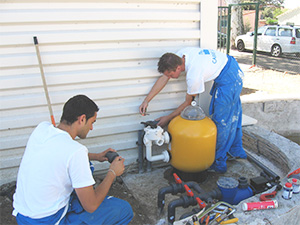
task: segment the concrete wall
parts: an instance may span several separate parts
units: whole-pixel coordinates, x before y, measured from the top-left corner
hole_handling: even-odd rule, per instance
[[[142,128],[141,121],[151,120],[167,114],[174,110],[185,98],[186,86],[184,77],[170,82],[150,104],[148,110],[151,116],[143,117],[139,115],[138,108],[158,77],[157,61],[164,52],[175,52],[183,47],[191,46],[216,48],[217,31],[216,26],[217,2],[206,0],[160,0],[130,1],[112,0],[55,0],[51,1],[41,0],[2,0],[0,4],[0,111],[0,176],[1,184],[15,180],[20,162],[29,136],[38,123],[50,119],[32,36],[37,36],[47,84],[56,122],[59,122],[64,101],[77,94],[84,94],[96,101],[100,108],[96,124],[86,140],[78,140],[88,147],[90,152],[98,152],[110,147],[115,148],[126,160],[126,165],[137,162],[137,131]],[[106,169],[109,164],[96,164],[96,170]],[[208,105],[209,99],[205,98],[201,103]]]
[[[279,134],[285,136],[289,136],[295,134],[300,134],[300,99],[266,99],[256,102],[242,101],[243,113],[257,120],[257,125],[271,131],[274,131]]]

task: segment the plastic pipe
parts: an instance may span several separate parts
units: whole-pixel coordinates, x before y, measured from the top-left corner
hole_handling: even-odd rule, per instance
[[[177,207],[181,207],[186,208],[190,206],[193,206],[197,204],[197,202],[196,198],[198,197],[203,200],[209,203],[210,201],[211,203],[213,199],[218,199],[219,201],[222,197],[221,191],[217,188],[209,192],[205,193],[201,193],[192,197],[186,196],[182,196],[181,198],[171,201],[168,206],[168,220],[169,224],[173,224],[173,223],[175,220],[175,211]]]
[[[143,163],[144,159],[143,152],[143,136],[144,132],[143,130],[139,130],[138,133],[138,143],[137,141],[138,147],[138,157],[139,173],[142,173],[143,171]]]
[[[145,144],[146,148],[146,159],[151,162],[156,161],[163,160],[165,162],[169,162],[170,159],[168,151],[166,150],[163,151],[162,154],[158,155],[152,156],[152,142],[150,141]]]
[[[168,133],[163,131],[163,129],[159,126],[158,126],[155,128],[151,128],[151,126],[146,126],[148,127],[144,128],[145,134],[143,140],[144,143],[146,147],[146,159],[151,162],[156,161],[162,160],[165,162],[169,162],[170,158],[169,152],[166,150],[163,151],[162,154],[153,156],[152,153],[152,142],[159,146],[163,145],[165,143],[169,143],[170,138],[169,137]]]
[[[185,191],[184,185],[186,185],[191,188],[193,189],[199,194],[204,192],[200,186],[199,185],[199,184],[193,181],[189,181],[191,182],[182,183],[178,184],[179,183],[174,183],[169,186],[161,188],[158,193],[158,202],[157,202],[160,213],[162,212],[165,204],[165,195],[169,193],[173,195],[180,193],[184,193]]]

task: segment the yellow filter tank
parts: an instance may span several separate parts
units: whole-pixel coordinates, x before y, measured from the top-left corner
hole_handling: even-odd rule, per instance
[[[188,106],[183,111],[180,116],[178,116],[171,121],[168,127],[168,130],[172,137],[171,144],[170,155],[171,153],[171,165],[175,168],[181,171],[194,173],[203,171],[209,168],[213,163],[215,159],[216,140],[217,134],[217,129],[215,124],[210,118],[206,117],[204,113],[200,107],[192,106]]]

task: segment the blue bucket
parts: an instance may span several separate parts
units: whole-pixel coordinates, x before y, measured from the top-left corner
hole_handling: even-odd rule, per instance
[[[222,201],[226,202],[230,204],[233,204],[233,201],[235,196],[238,189],[239,182],[235,179],[231,177],[220,177],[217,182],[217,184],[220,190],[221,190],[222,196]]]

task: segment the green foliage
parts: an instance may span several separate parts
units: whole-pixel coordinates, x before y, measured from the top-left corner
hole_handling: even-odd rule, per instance
[[[268,18],[264,18],[266,19],[266,24],[269,25],[277,25],[278,23],[278,19],[274,18],[276,19],[272,18],[266,17]]]
[[[277,17],[286,11],[286,9],[276,8],[266,7],[268,8],[266,8],[262,11],[262,15],[265,20],[266,18],[267,24],[268,22],[269,20],[271,25],[272,23],[273,25],[274,20],[277,20]]]
[[[287,10],[288,12],[288,9],[276,8],[273,13],[275,18],[276,18],[280,15],[286,12]]]
[[[242,3],[254,3],[258,2],[260,3],[260,7],[261,9],[265,9],[267,7],[268,9],[268,6],[272,6],[278,8],[279,8],[283,5],[284,1],[285,0],[241,0]],[[253,5],[249,6],[244,6],[244,9],[247,10],[254,10],[255,8],[255,6]]]
[[[269,7],[267,8],[265,8],[262,12],[263,19],[264,18],[269,18],[267,17],[271,18],[274,18],[274,9]]]

